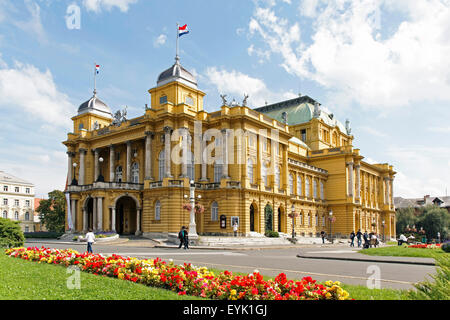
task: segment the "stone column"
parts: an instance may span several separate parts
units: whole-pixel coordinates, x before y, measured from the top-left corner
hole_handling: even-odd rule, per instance
[[[99,231],[103,230],[103,199],[102,197],[98,197],[97,200],[97,228]]]
[[[115,173],[114,168],[114,146],[112,145],[110,145],[110,160],[109,169],[110,173],[109,182],[114,182],[114,177]]]
[[[151,143],[153,136],[153,132],[148,131],[145,134],[145,180],[153,180],[152,175],[152,161],[151,155],[152,147]]]
[[[98,216],[97,203],[98,205],[97,199],[95,196],[93,199],[93,230],[95,231],[99,230],[97,228],[97,214]]]
[[[116,208],[114,207],[112,207],[111,210],[112,211],[111,216],[112,214],[111,219],[111,230],[114,232],[116,232]]]
[[[83,232],[86,232],[88,228],[88,216],[86,208],[84,208],[82,209],[83,215]]]
[[[188,151],[190,150],[188,140],[189,131],[188,128],[182,128],[182,170],[181,177],[186,177],[188,176],[187,171],[187,165],[189,160],[188,157]]]
[[[165,147],[165,167],[166,165],[165,172],[165,177],[167,177],[172,178],[171,169],[171,134],[172,128],[168,126],[167,125],[164,129],[165,139],[164,137]]]
[[[95,149],[93,150],[94,154],[94,174],[93,181],[96,182],[99,176],[99,149]]]
[[[385,193],[384,198],[384,204],[387,205],[389,204],[389,188],[388,183],[389,177],[384,177],[384,182],[383,187],[384,185],[384,192],[385,190],[384,195]]]
[[[200,134],[200,138],[196,140],[201,142],[201,181],[208,181],[207,174],[207,155],[206,146],[207,148],[206,136],[202,137]]]
[[[76,155],[72,152],[67,151],[68,159],[68,184],[70,185],[72,181],[73,177],[72,172],[73,174],[73,157]]]
[[[347,195],[350,197],[353,197],[353,162],[347,162],[348,172],[349,179],[348,184],[348,191]]]
[[[356,170],[356,186],[355,197],[357,202],[360,202],[360,183],[360,164],[356,164],[355,166]]]
[[[80,185],[84,185],[85,183],[85,157],[87,150],[82,148],[79,149],[80,155],[80,162],[79,175],[78,184]]]
[[[140,235],[142,234],[141,230],[140,221],[140,215],[141,209],[137,209],[136,220],[136,231],[135,235]]]
[[[76,201],[75,199],[71,199],[71,218],[73,226],[72,230],[75,231],[76,229]]]
[[[222,140],[223,142],[222,162],[223,169],[222,170],[222,178],[228,179],[230,178],[228,174],[228,162],[229,164],[228,157],[229,156],[228,149],[228,136],[229,138],[228,130],[226,129],[222,129],[221,132],[223,136]]]
[[[389,199],[390,201],[390,205],[393,205],[393,200],[394,196],[393,189],[393,183],[394,179],[392,178],[389,179],[390,183],[390,195]]]
[[[129,183],[131,182],[131,141],[127,141],[126,143],[127,147],[127,151],[126,166],[126,182]]]

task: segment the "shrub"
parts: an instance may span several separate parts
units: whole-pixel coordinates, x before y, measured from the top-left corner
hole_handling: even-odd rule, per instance
[[[450,300],[450,255],[444,254],[435,254],[434,257],[436,261],[438,268],[437,266],[436,274],[431,276],[434,281],[426,281],[415,284],[416,291],[409,291],[409,296],[414,300]]]
[[[8,219],[0,218],[0,247],[18,247],[23,246],[24,242],[24,235],[20,227],[19,222]]]
[[[266,231],[265,234],[266,237],[272,237],[277,238],[279,237],[279,233],[274,231]]]
[[[450,242],[448,242],[441,245],[442,250],[448,253],[450,253]]]
[[[63,235],[65,233],[59,232],[25,232],[24,234],[25,238],[30,238],[49,239],[56,239]]]

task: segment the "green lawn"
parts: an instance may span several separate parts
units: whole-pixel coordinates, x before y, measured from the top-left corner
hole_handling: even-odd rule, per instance
[[[433,258],[433,254],[449,254],[440,249],[430,249],[414,248],[410,248],[402,246],[396,246],[390,246],[375,248],[371,248],[358,251],[360,253],[368,255],[379,256],[393,256],[414,257],[418,257]]]
[[[200,299],[202,298],[187,296],[180,296],[172,291],[144,286],[127,281],[80,272],[80,289],[68,289],[67,284],[68,279],[74,274],[67,273],[68,269],[62,266],[43,264],[23,260],[6,256],[1,248],[0,257],[0,300],[185,300]]]

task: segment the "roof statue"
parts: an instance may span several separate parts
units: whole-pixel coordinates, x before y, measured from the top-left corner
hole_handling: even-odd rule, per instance
[[[244,98],[242,104],[242,106],[247,106],[247,101],[249,97],[250,96],[244,93]]]
[[[346,119],[345,126],[345,128],[348,136],[349,135],[351,134],[350,122],[349,119]]]
[[[320,106],[321,105],[317,102],[315,102],[314,105],[313,118],[319,118],[321,113]]]
[[[226,106],[228,105],[227,102],[226,97],[228,96],[225,94],[221,94],[220,96],[222,99],[222,105]]]
[[[119,110],[115,112],[114,117],[114,119],[112,123],[115,126],[120,126],[122,123],[127,121],[127,117],[126,119],[127,113],[127,107],[124,107],[126,108],[122,111]]]

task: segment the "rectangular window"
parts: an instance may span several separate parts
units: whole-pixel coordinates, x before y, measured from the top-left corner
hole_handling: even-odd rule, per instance
[[[8,199],[4,198],[3,201],[3,205],[8,205]]]
[[[4,186],[3,189],[6,193],[8,190],[8,186]]]
[[[29,194],[30,194],[30,188],[26,188],[26,193]]]
[[[15,187],[15,191],[17,194],[20,190],[19,189],[19,187]]]
[[[26,200],[25,203],[26,206],[29,207],[30,207],[30,200]]]
[[[166,104],[168,102],[167,97],[168,96],[163,96],[161,97],[160,98],[160,104]]]
[[[19,206],[19,200],[17,199],[15,199],[15,206]]]
[[[194,101],[192,97],[187,96],[185,101],[187,105],[194,106]]]

